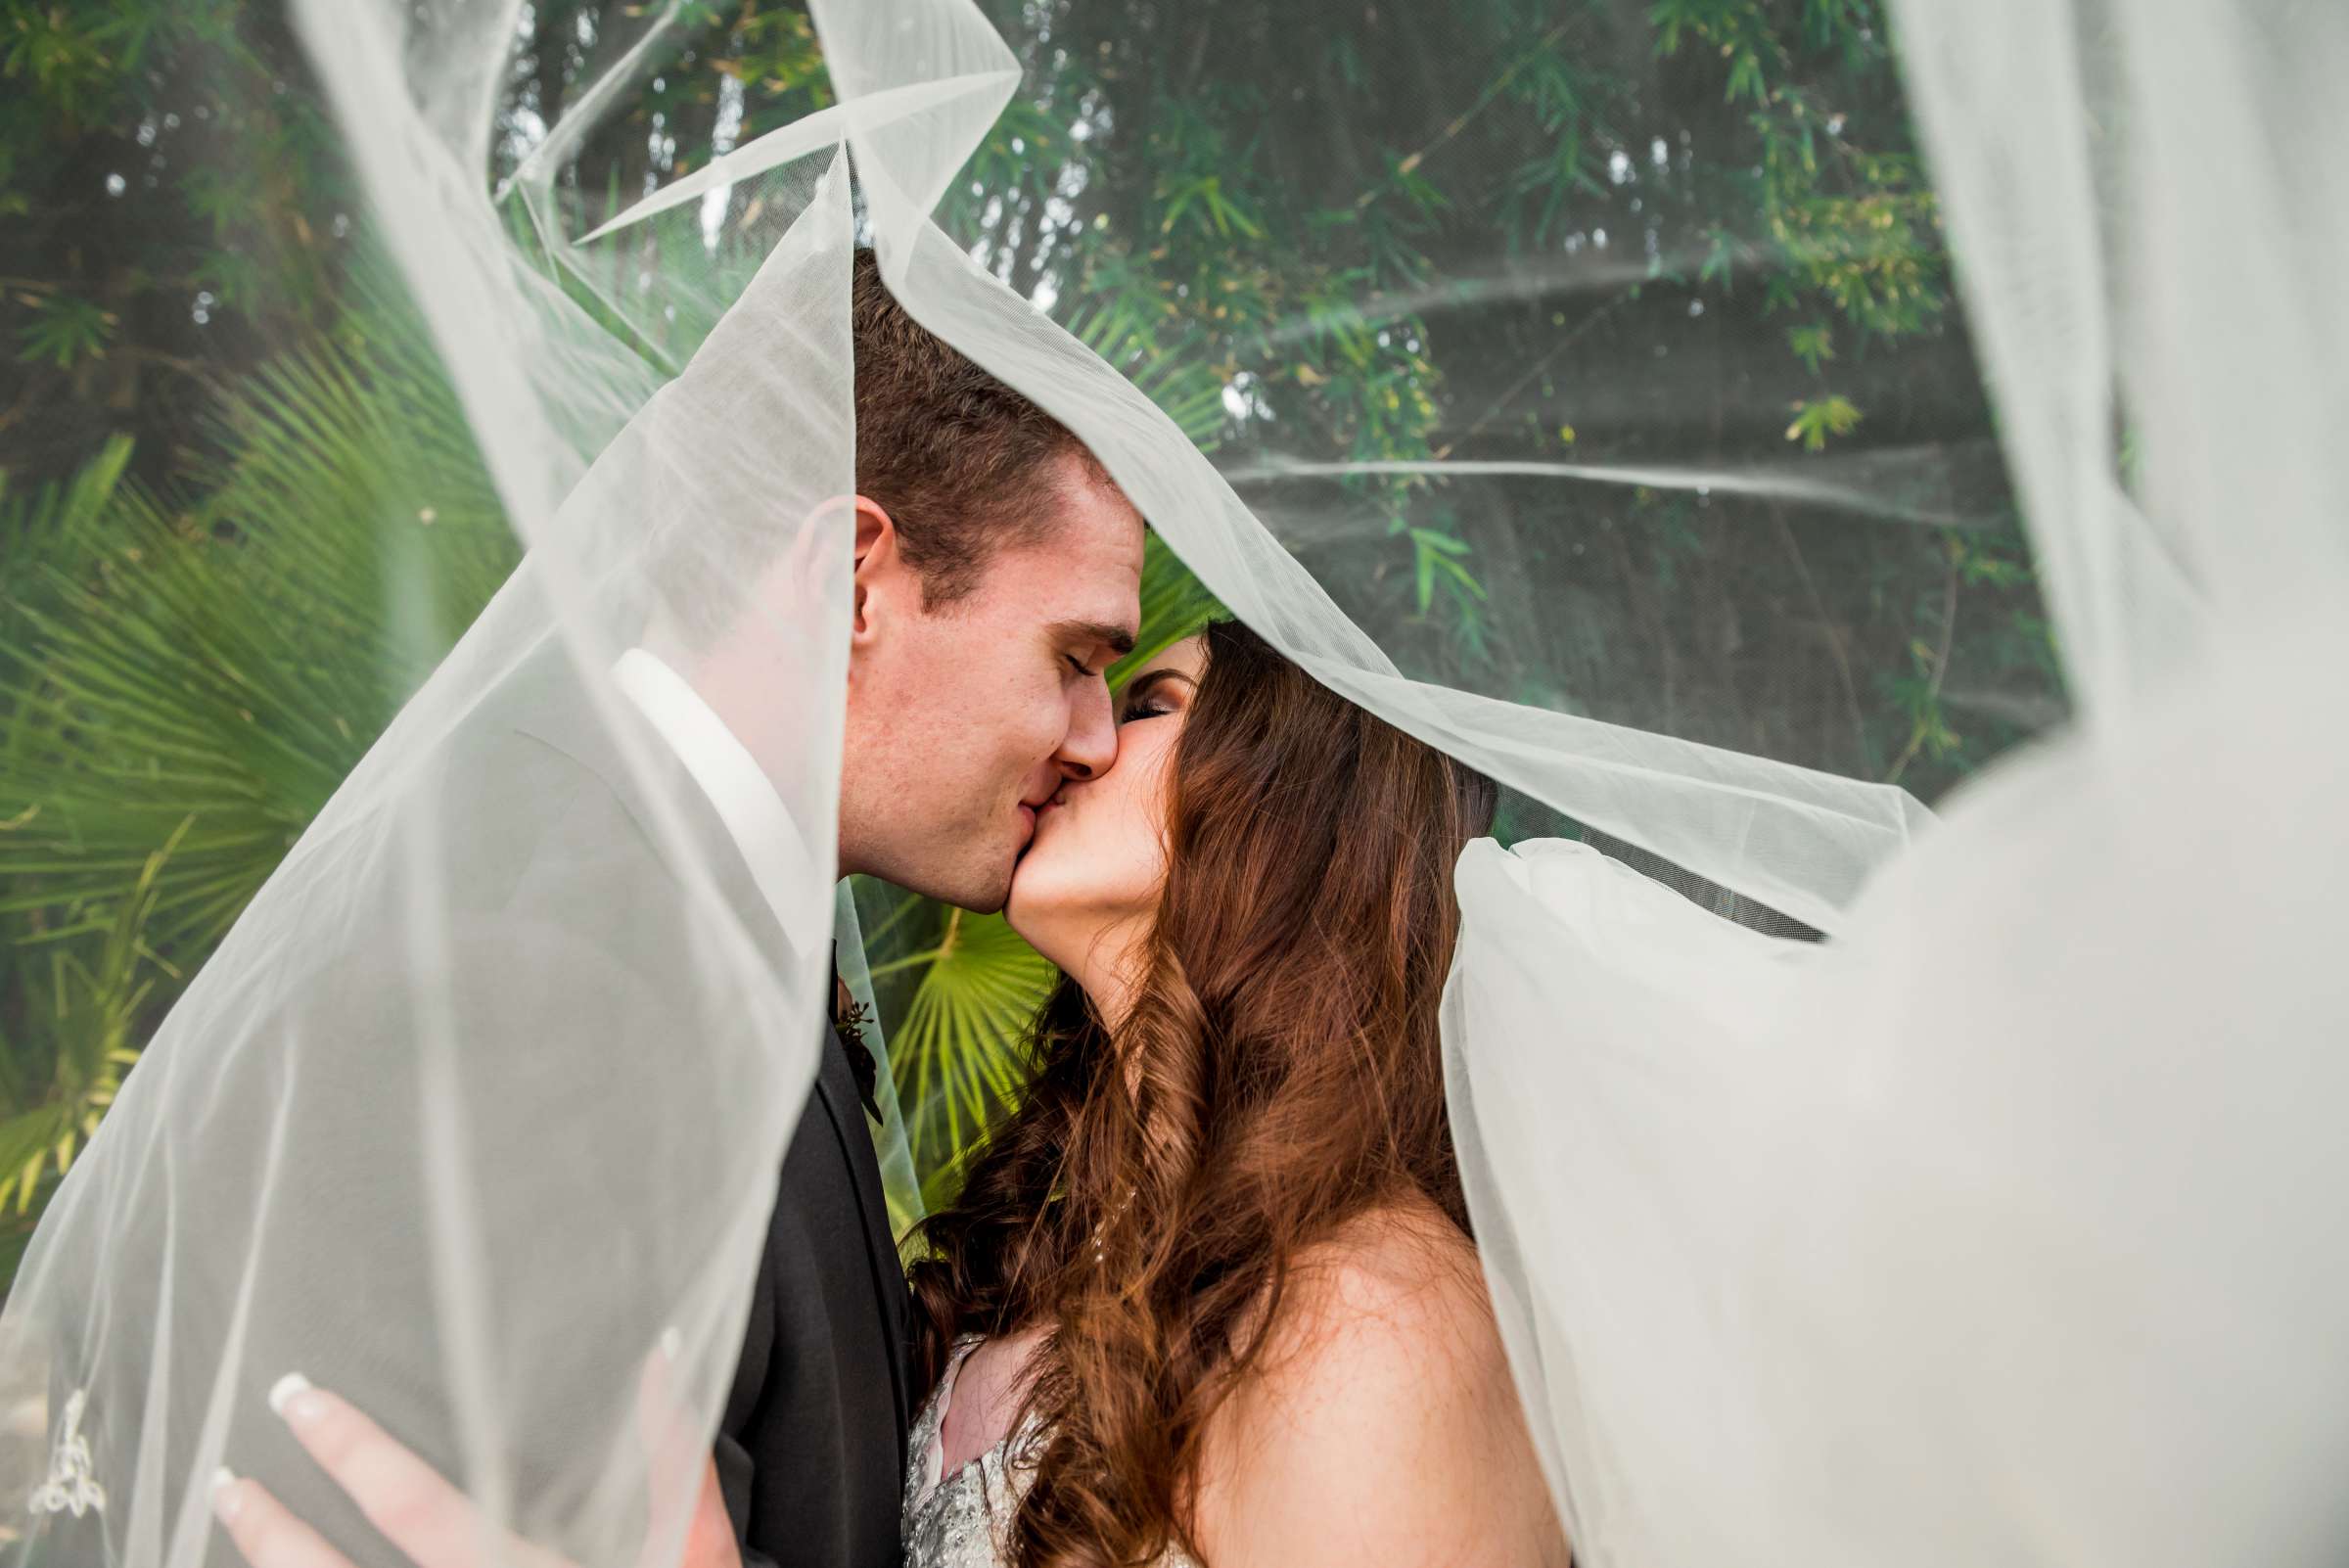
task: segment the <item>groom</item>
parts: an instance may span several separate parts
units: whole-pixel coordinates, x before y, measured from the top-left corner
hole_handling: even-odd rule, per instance
[[[970,910],[999,910],[1039,807],[1068,779],[1089,778],[1112,765],[1117,742],[1104,670],[1135,643],[1143,548],[1143,520],[1073,434],[915,323],[884,290],[870,252],[858,252],[852,285],[856,446],[854,603],[839,820],[839,872],[869,874]],[[716,1438],[716,1472],[745,1563],[893,1564],[899,1559],[899,1507],[909,1421],[908,1302],[862,1111],[874,1069],[869,1054],[829,1033],[815,1088],[788,1151],[738,1373]],[[757,690],[731,687],[719,676],[700,694],[737,734],[756,721]]]
[[[1136,638],[1144,527],[1137,512],[1070,431],[915,323],[886,291],[870,252],[856,254],[852,276],[855,433],[853,604],[838,833],[838,872],[870,874],[969,909],[999,909],[1040,805],[1064,783],[1108,769],[1117,744],[1104,671]],[[730,1564],[878,1568],[900,1560],[899,1511],[910,1413],[908,1302],[866,1124],[875,1064],[835,1028],[825,1033],[814,1087],[787,1148],[731,1393],[725,1402],[685,1560],[699,1568]],[[699,795],[719,884],[752,909],[774,879],[811,876],[760,752],[790,761],[755,658],[720,639],[691,656],[632,649],[613,670],[617,683]],[[421,1568],[459,1568],[434,1542],[472,1542],[463,1497],[430,1483],[376,1425],[325,1392],[281,1384],[270,1402],[299,1443],[369,1519],[406,1521],[392,1543]],[[534,762],[610,801],[588,831],[599,849],[617,838],[656,875],[624,767],[593,717],[553,718],[521,703],[511,730],[484,743],[493,750],[527,731]],[[212,1505],[241,1551],[257,1568],[346,1568],[344,1557],[254,1481],[223,1478]],[[760,928],[804,952],[823,938],[778,911]]]

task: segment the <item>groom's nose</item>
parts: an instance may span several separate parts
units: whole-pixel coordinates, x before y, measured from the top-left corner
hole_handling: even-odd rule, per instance
[[[1069,728],[1053,761],[1066,777],[1079,780],[1092,779],[1107,771],[1114,761],[1117,748],[1117,735],[1111,699],[1105,681],[1086,682],[1074,699]]]

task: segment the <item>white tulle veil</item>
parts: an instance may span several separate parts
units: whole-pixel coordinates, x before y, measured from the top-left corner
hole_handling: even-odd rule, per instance
[[[2343,17],[2302,5],[1895,6],[1905,71],[1948,212],[1956,260],[2063,651],[2076,715],[2069,732],[1958,793],[1932,837],[1882,869],[1817,950],[1758,941],[1569,844],[1471,850],[1459,876],[1468,932],[1449,1002],[1453,1106],[1503,1324],[1579,1552],[1599,1563],[2334,1560],[2344,1519],[2329,1482],[2349,1447],[2330,1390],[2348,1369],[2340,1170],[2319,1102],[2340,1089],[2344,989],[2321,956],[2340,929],[2323,890],[2349,845],[2319,804],[2344,777],[2343,750],[2305,722],[2340,651],[2348,534],[2316,432],[2342,404],[2332,361],[2349,317],[2315,258],[2338,241],[2342,118],[2318,81],[2349,58]]]
[[[0,1322],[0,1394],[44,1419],[0,1441],[0,1496],[34,1499],[19,1543],[29,1561],[225,1562],[205,1502],[216,1466],[263,1475],[364,1562],[385,1553],[298,1465],[262,1396],[297,1368],[388,1417],[508,1529],[586,1564],[642,1560],[650,1485],[634,1402],[646,1355],[673,1329],[688,1418],[715,1423],[779,1168],[831,1000],[832,865],[849,596],[839,499],[854,490],[847,284],[861,242],[911,314],[1076,431],[1208,590],[1324,683],[1507,785],[1521,818],[1578,833],[1474,846],[1459,867],[1464,935],[1446,1012],[1454,1118],[1479,1236],[1530,1423],[1581,1560],[1614,1564],[2337,1561],[2349,1297],[2335,1117],[2349,1001],[2333,953],[2346,753],[2327,709],[2349,580],[2338,489],[2349,316],[2326,264],[2347,250],[2349,16],[2296,0],[1902,1],[1894,37],[2069,688],[2070,724],[1952,798],[1939,823],[1882,768],[1766,721],[1788,683],[1687,696],[1669,662],[1577,684],[1560,671],[1608,665],[1607,622],[1578,568],[1592,496],[1677,496],[1727,528],[1906,530],[1961,520],[1978,500],[1948,450],[1828,466],[1578,463],[1543,431],[1409,461],[1329,462],[1266,421],[1213,454],[1067,325],[1080,303],[1020,294],[933,214],[1022,80],[1024,59],[968,0],[814,0],[829,106],[713,157],[617,214],[584,218],[574,160],[705,19],[684,3],[645,9],[591,84],[491,182],[517,6],[296,0],[295,13],[389,244],[451,377],[528,561],[313,823],[173,1012],[55,1203]],[[780,904],[749,892],[610,674],[630,648],[723,637],[756,651],[805,746],[768,763],[811,871]],[[1489,660],[1449,664],[1425,652],[1426,599],[1381,600],[1341,568],[1423,526],[1432,507],[1481,515]],[[544,742],[617,776],[663,874],[602,881],[587,807],[484,739],[554,715]],[[1426,296],[1548,305],[1572,281],[1462,255]],[[1733,579],[1638,616],[1734,622],[1762,591]],[[1303,14],[1341,35],[1382,10],[1329,2]],[[572,833],[563,876],[535,874],[525,850]],[[1538,384],[1542,363],[1495,366],[1496,392]],[[1420,346],[1367,331],[1368,367]]]

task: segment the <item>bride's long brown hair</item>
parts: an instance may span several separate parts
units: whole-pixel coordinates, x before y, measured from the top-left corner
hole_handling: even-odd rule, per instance
[[[1137,993],[1114,1038],[1073,983],[1064,982],[1039,1016],[1033,1078],[1023,1102],[971,1166],[959,1200],[922,1226],[927,1255],[912,1268],[923,1379],[935,1387],[957,1336],[1052,1327],[1028,1402],[1048,1434],[1011,1528],[1012,1562],[1026,1568],[1143,1564],[1175,1544],[1194,1551],[1186,1514],[1211,1411],[1258,1363],[1300,1251],[1368,1212],[1424,1199],[1466,1234],[1466,1216],[1446,1113],[1437,1012],[1458,927],[1451,871],[1463,845],[1489,830],[1497,796],[1493,783],[1327,690],[1236,622],[1209,627],[1206,668],[1174,750],[1167,832],[1170,867]]]

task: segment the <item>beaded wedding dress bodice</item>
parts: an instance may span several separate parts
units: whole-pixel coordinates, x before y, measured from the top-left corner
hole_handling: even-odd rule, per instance
[[[944,1473],[942,1430],[961,1368],[982,1340],[972,1336],[958,1342],[940,1384],[912,1429],[903,1515],[904,1568],[999,1568],[1007,1561],[1003,1537],[1032,1473],[1043,1431],[1038,1419],[1027,1415],[995,1446],[949,1473]],[[1199,1568],[1195,1561],[1177,1548],[1160,1558],[1159,1568]]]

